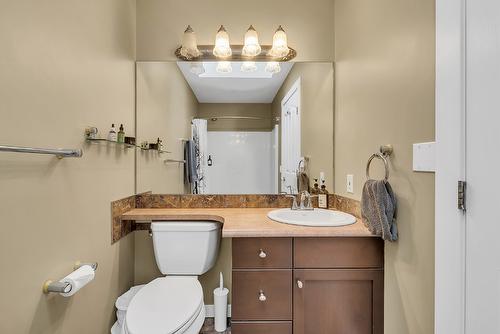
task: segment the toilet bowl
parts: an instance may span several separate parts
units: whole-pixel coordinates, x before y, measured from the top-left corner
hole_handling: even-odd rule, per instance
[[[152,222],[151,227],[155,257],[159,270],[167,276],[155,279],[140,289],[130,302],[125,318],[123,332],[127,334],[198,334],[205,320],[205,307],[203,299],[203,290],[197,276],[204,273],[213,267],[219,251],[221,228],[220,224],[213,222],[197,222]]]

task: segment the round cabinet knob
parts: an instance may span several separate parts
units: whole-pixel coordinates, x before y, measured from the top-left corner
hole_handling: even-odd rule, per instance
[[[262,290],[260,290],[259,295],[259,301],[264,302],[268,299],[267,298]]]
[[[263,251],[265,250],[260,249],[259,254],[259,256],[262,260],[263,259],[267,257],[267,254]]]
[[[304,288],[303,287],[303,282],[301,280],[297,280],[297,287],[300,289]]]

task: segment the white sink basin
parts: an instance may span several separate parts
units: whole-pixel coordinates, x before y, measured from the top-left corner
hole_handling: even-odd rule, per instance
[[[292,210],[288,208],[286,209],[280,209],[269,212],[267,216],[271,219],[278,222],[295,225],[310,226],[326,226],[326,227],[350,225],[356,223],[356,218],[349,214],[343,212],[323,209],[305,210]]]

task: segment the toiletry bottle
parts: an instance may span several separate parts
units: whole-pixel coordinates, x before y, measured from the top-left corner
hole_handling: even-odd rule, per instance
[[[120,143],[124,143],[124,140],[125,136],[123,124],[121,124],[119,128],[119,131],[117,135],[117,142]]]
[[[117,134],[116,129],[114,124],[112,124],[112,126],[108,134],[108,140],[111,141],[116,142],[117,140]]]
[[[318,207],[321,208],[327,209],[328,207],[328,192],[326,189],[325,181],[323,175],[323,179],[321,180],[322,186],[321,184],[321,189],[319,190],[318,199]]]
[[[314,184],[312,189],[311,190],[311,194],[319,194],[320,192],[319,183],[318,185],[318,180],[316,177],[314,180]]]

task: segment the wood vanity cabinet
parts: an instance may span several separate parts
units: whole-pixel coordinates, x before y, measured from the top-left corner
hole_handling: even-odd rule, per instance
[[[301,238],[233,238],[232,334],[239,334],[355,334],[383,334],[383,242],[380,238],[358,237]]]

